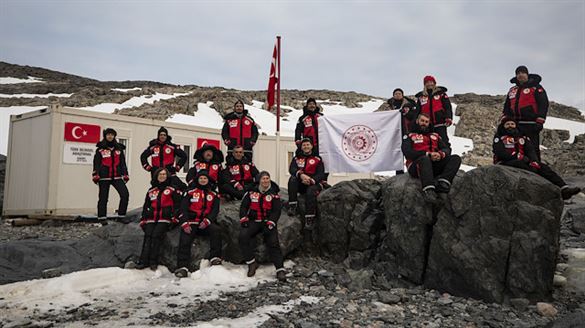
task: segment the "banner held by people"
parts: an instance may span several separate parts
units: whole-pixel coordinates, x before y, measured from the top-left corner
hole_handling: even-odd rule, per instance
[[[398,170],[403,169],[403,157],[401,149],[401,114],[397,111],[388,111],[363,114],[331,115],[319,117],[319,126],[320,146],[319,151],[324,163],[327,172],[342,172],[346,173],[355,172],[365,173]]]

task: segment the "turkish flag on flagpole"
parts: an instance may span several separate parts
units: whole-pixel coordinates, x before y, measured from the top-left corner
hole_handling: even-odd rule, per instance
[[[280,129],[279,115],[280,113],[280,36],[277,36],[277,42],[274,47],[272,58],[270,70],[269,81],[267,91],[267,109],[271,110],[275,104],[276,99],[277,111],[277,131],[281,130]]]

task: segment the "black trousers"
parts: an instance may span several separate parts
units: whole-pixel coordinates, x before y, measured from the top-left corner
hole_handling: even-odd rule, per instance
[[[537,124],[518,124],[518,130],[524,135],[529,138],[532,143],[537,155],[539,163],[541,161],[540,144],[540,131],[542,130],[542,126]]]
[[[165,234],[168,230],[170,224],[165,222],[157,222],[155,223],[147,223],[144,227],[144,237],[141,255],[140,258],[140,262],[146,265],[158,265],[159,261],[159,256],[160,248],[162,244]]]
[[[107,206],[109,194],[110,186],[113,186],[119,194],[120,200],[118,208],[118,215],[126,215],[128,205],[129,197],[129,193],[124,181],[121,179],[117,179],[113,180],[99,180],[99,195],[97,207],[98,217],[107,217]]]
[[[535,169],[530,166],[527,162],[520,160],[513,160],[504,162],[500,164],[504,165],[518,168],[530,171],[537,174],[559,187],[562,187],[566,185],[565,181],[555,172],[547,165],[543,163],[540,163],[540,169]]]
[[[434,127],[433,130],[434,132],[438,133],[443,141],[450,147],[449,137],[447,131],[447,127],[445,126],[440,126],[438,127]]]
[[[247,183],[243,185],[244,187],[241,191],[236,188],[230,183],[226,183],[219,186],[219,190],[221,194],[227,194],[231,196],[236,199],[241,200],[246,192],[252,189],[253,189],[254,184],[252,183]]]
[[[289,202],[297,202],[298,193],[305,194],[306,214],[308,215],[312,215],[316,214],[317,206],[317,197],[322,188],[321,184],[318,182],[314,185],[308,186],[302,183],[300,179],[292,175],[289,179],[288,184]]]
[[[434,179],[445,179],[451,183],[458,171],[461,164],[461,158],[457,155],[450,155],[439,161],[431,161],[430,157],[426,156],[422,156],[411,164],[408,171],[411,176],[416,178],[420,178],[423,189],[428,186],[434,185]]]
[[[192,231],[190,234],[185,233],[181,228],[178,251],[178,259],[177,264],[179,268],[184,267],[188,268],[190,266],[191,258],[191,246],[196,236],[208,236],[210,244],[210,258],[221,257],[222,246],[221,233],[221,228],[212,222],[206,229],[199,229],[197,226],[191,225]]]
[[[247,227],[242,227],[239,236],[239,242],[242,253],[246,262],[254,260],[254,254],[256,241],[255,238],[259,233],[263,233],[264,240],[268,249],[269,255],[276,269],[283,268],[283,256],[280,248],[277,228],[269,229],[264,222],[260,222],[250,221]]]

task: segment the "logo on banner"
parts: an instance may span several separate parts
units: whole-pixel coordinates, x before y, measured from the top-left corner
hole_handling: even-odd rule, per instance
[[[345,155],[349,158],[355,161],[364,161],[372,157],[377,148],[378,140],[374,131],[370,128],[364,125],[354,125],[345,131],[342,137],[342,147]]]
[[[67,141],[83,143],[96,143],[100,141],[101,128],[99,125],[85,124],[80,123],[66,122],[64,130],[64,140]]]

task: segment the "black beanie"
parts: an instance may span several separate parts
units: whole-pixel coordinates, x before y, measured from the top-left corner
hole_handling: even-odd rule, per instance
[[[526,66],[522,65],[516,68],[515,72],[516,76],[518,73],[522,73],[529,74],[528,69]]]
[[[315,99],[313,98],[308,98],[306,102],[306,106],[307,105],[312,102],[313,103],[316,105],[317,105],[317,103]]]
[[[103,132],[103,138],[105,139],[107,134],[113,134],[115,138],[117,135],[117,133],[114,129],[110,128],[106,128]]]
[[[261,171],[255,178],[256,182],[259,183],[262,177],[266,176],[270,177],[270,176],[269,172],[265,171]]]
[[[157,136],[159,136],[163,131],[168,137],[168,130],[164,127],[160,127],[158,131]]]
[[[404,91],[400,88],[396,88],[392,93],[393,96],[396,91],[399,91],[403,94],[401,95],[404,95]]]

